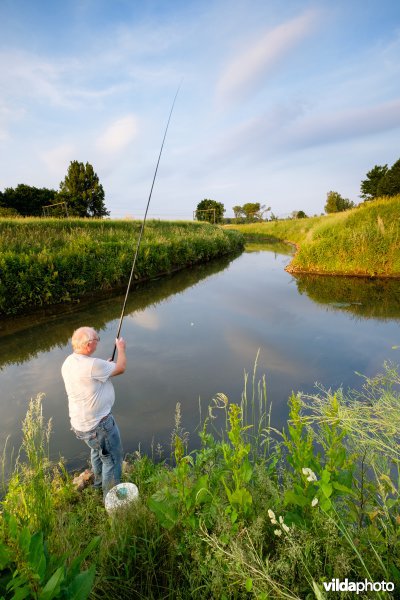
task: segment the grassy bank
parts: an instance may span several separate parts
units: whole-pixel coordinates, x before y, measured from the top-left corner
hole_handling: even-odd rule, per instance
[[[390,587],[360,594],[364,598],[396,598],[400,589],[400,565],[399,428],[400,377],[394,368],[387,366],[384,373],[371,380],[365,379],[362,389],[347,394],[322,390],[313,397],[295,394],[289,399],[290,418],[284,432],[273,430],[264,379],[246,378],[242,398],[232,402],[223,394],[216,395],[199,430],[199,449],[187,454],[187,438],[178,404],[171,439],[171,459],[164,462],[137,452],[130,456],[124,478],[139,485],[140,500],[110,517],[105,511],[100,496],[88,488],[80,494],[72,489],[70,478],[61,465],[53,467],[47,461],[49,430],[41,415],[41,398],[33,400],[25,420],[23,449],[11,479],[6,486],[0,525],[0,594],[9,599],[22,589],[28,598],[161,599],[303,599],[336,597],[338,592],[326,593],[324,585],[336,580],[365,583],[386,582]],[[354,591],[341,592],[340,598],[355,598]],[[54,590],[53,596],[44,595],[45,588]],[[72,595],[81,581],[80,595]]]
[[[74,301],[92,292],[126,285],[130,272],[141,223],[130,221],[68,219],[68,220],[28,218],[24,219],[0,219],[0,315],[16,314],[36,307]],[[135,281],[144,280],[242,249],[243,245],[242,237],[238,233],[225,231],[218,227],[202,223],[149,221],[146,226],[134,274]]]
[[[264,236],[296,243],[298,250],[288,268],[290,272],[383,277],[400,277],[400,196],[390,198],[383,198],[373,202],[365,203],[354,209],[345,212],[319,217],[254,224],[231,226],[248,236]]]

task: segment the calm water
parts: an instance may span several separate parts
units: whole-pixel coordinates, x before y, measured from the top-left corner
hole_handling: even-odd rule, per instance
[[[216,393],[223,392],[233,401],[240,401],[244,371],[251,372],[259,349],[258,373],[267,377],[268,396],[272,403],[272,422],[277,427],[283,426],[287,413],[287,399],[292,390],[314,391],[316,381],[327,387],[360,387],[362,382],[356,372],[371,376],[380,371],[385,360],[400,363],[400,350],[391,348],[400,344],[400,281],[373,282],[360,279],[303,277],[297,279],[283,271],[290,258],[285,246],[258,246],[251,246],[240,256],[185,271],[132,290],[121,335],[127,340],[128,368],[125,374],[115,379],[116,401],[114,412],[121,430],[125,451],[132,452],[140,446],[145,452],[160,441],[169,455],[170,433],[173,427],[175,404],[181,402],[184,428],[193,433],[199,422],[199,402],[204,415],[208,404]],[[53,314],[45,313],[0,323],[0,381],[2,412],[0,427],[1,448],[8,435],[10,447],[19,445],[21,423],[31,397],[43,391],[45,416],[53,418],[52,457],[64,456],[70,465],[76,466],[87,458],[86,447],[74,437],[69,427],[66,397],[60,373],[61,364],[70,351],[69,340],[73,330],[81,325],[91,325],[100,331],[99,357],[107,358],[111,355],[123,299],[122,294],[63,309]],[[197,435],[192,433],[192,446],[197,445]]]

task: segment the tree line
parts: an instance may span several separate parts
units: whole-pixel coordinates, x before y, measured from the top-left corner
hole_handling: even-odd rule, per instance
[[[234,219],[224,218],[225,209],[223,203],[210,199],[204,199],[197,206],[195,213],[195,219],[202,221],[208,221],[212,223],[248,223],[272,220],[277,220],[277,216],[272,213],[270,207],[253,202],[233,206]],[[394,196],[400,193],[400,158],[389,168],[387,164],[383,165],[376,165],[366,174],[366,178],[361,183],[361,192],[360,196],[366,203],[379,197],[386,196]],[[356,205],[353,201],[342,197],[337,191],[328,191],[324,210],[328,214],[344,211],[355,207]],[[307,214],[302,210],[296,210],[291,213],[291,218],[297,219],[302,218],[307,218]]]
[[[104,217],[110,214],[105,205],[105,193],[98,176],[89,162],[85,163],[71,160],[65,179],[60,183],[59,190],[40,188],[19,183],[16,188],[5,188],[4,192],[0,192],[0,215],[7,216],[40,216],[44,215],[51,216]]]
[[[16,188],[6,188],[0,195],[0,216],[53,216],[104,217],[110,214],[105,205],[105,193],[98,176],[89,162],[85,163],[71,160],[66,176],[59,186],[59,190],[35,187],[19,183]],[[400,194],[400,158],[390,168],[386,165],[376,165],[366,174],[366,178],[361,183],[361,197],[366,202],[382,196],[392,196]],[[248,202],[242,205],[233,206],[234,222],[239,223],[257,222],[277,219],[270,207],[256,202]],[[194,214],[196,219],[217,224],[233,220],[224,218],[225,209],[223,203],[210,199],[204,199],[198,204]],[[356,206],[354,202],[344,198],[336,191],[328,192],[324,209],[327,214],[344,211]],[[291,218],[307,218],[306,213],[302,210],[292,211]]]

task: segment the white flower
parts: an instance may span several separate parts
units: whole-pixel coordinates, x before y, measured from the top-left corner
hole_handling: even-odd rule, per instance
[[[272,521],[272,519],[276,519],[275,514],[271,509],[268,509],[268,515]]]
[[[285,523],[282,523],[281,525],[282,529],[286,532],[284,533],[288,533],[290,530],[290,529]]]
[[[317,478],[314,472],[309,468],[304,467],[303,469],[302,467],[302,473],[307,476],[306,479],[308,482],[317,481]]]
[[[275,531],[274,529],[274,534],[279,537],[282,535],[282,531],[280,529],[276,529]]]
[[[270,517],[271,523],[271,524],[276,525],[277,523],[276,517],[274,512],[270,509],[268,509],[268,516]]]
[[[318,503],[318,498],[316,497],[312,500],[311,505],[313,507],[315,507]]]

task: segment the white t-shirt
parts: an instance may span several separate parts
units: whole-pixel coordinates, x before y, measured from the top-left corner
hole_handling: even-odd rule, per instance
[[[82,354],[74,353],[67,357],[62,366],[61,371],[68,397],[70,418],[72,427],[79,431],[86,432],[96,427],[100,420],[110,412],[115,400],[115,394],[113,384],[109,379],[117,364],[112,362]]]

